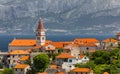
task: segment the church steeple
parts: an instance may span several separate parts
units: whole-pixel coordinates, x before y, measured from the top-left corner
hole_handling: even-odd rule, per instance
[[[42,19],[40,17],[39,23],[37,29],[40,30],[44,29],[42,21]]]
[[[42,19],[40,18],[37,29],[36,30],[36,45],[44,45],[46,40],[45,30],[43,24]]]

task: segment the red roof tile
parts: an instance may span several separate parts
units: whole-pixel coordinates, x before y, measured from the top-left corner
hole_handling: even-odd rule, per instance
[[[73,41],[80,43],[98,43],[100,41],[95,38],[77,38]]]
[[[87,73],[91,72],[91,69],[87,68],[76,68],[71,71],[73,72],[89,72]]]
[[[108,39],[105,39],[101,42],[118,42],[118,40],[111,38],[106,38]]]
[[[69,58],[73,58],[75,57],[67,53],[64,52],[55,57],[58,58],[62,58],[60,59]]]

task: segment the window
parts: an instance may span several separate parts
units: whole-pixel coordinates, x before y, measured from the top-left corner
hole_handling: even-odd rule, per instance
[[[87,47],[86,49],[88,50],[90,48]]]
[[[44,37],[42,37],[42,40],[44,40]]]
[[[69,62],[72,62],[72,59],[70,59]]]
[[[17,71],[17,69],[14,70]]]
[[[40,37],[37,37],[37,40],[40,40]]]
[[[14,54],[13,57],[14,59]]]

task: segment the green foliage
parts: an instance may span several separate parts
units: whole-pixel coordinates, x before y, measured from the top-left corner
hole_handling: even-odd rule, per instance
[[[59,54],[64,50],[60,48],[59,48],[58,50],[58,54]]]
[[[37,73],[38,72],[42,72],[48,67],[50,59],[49,58],[47,54],[42,53],[37,55],[33,58],[33,65]]]
[[[52,56],[52,60],[54,61],[56,56],[58,55],[58,53],[54,53]]]
[[[3,72],[3,74],[14,74],[14,70],[13,69],[5,68]]]
[[[26,64],[27,64],[31,65],[31,61],[30,60],[26,60],[25,63]]]
[[[90,69],[94,69],[96,65],[94,62],[95,61],[90,61],[85,64],[88,65]]]
[[[0,62],[0,69],[4,67],[3,66]]]
[[[120,49],[119,48],[115,48],[110,51],[97,51],[92,54],[92,59],[91,57],[92,63],[91,62],[91,61],[87,63],[86,64],[90,66],[94,71],[95,72],[98,74],[101,74],[106,71],[110,73],[111,74],[117,74],[118,73],[119,74],[120,72]]]
[[[84,68],[88,68],[90,67],[86,64],[78,63],[74,65],[76,66],[74,67]]]
[[[103,74],[103,72],[104,72],[109,69],[107,68],[110,67],[106,64],[102,64],[100,65],[96,65],[94,69],[94,72],[98,74]]]

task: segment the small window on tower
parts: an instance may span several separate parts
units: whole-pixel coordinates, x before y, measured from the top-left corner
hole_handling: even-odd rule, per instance
[[[44,40],[44,37],[42,37],[42,40]]]
[[[38,34],[39,35],[40,35],[39,31]]]
[[[37,37],[37,40],[40,40],[40,37]]]

